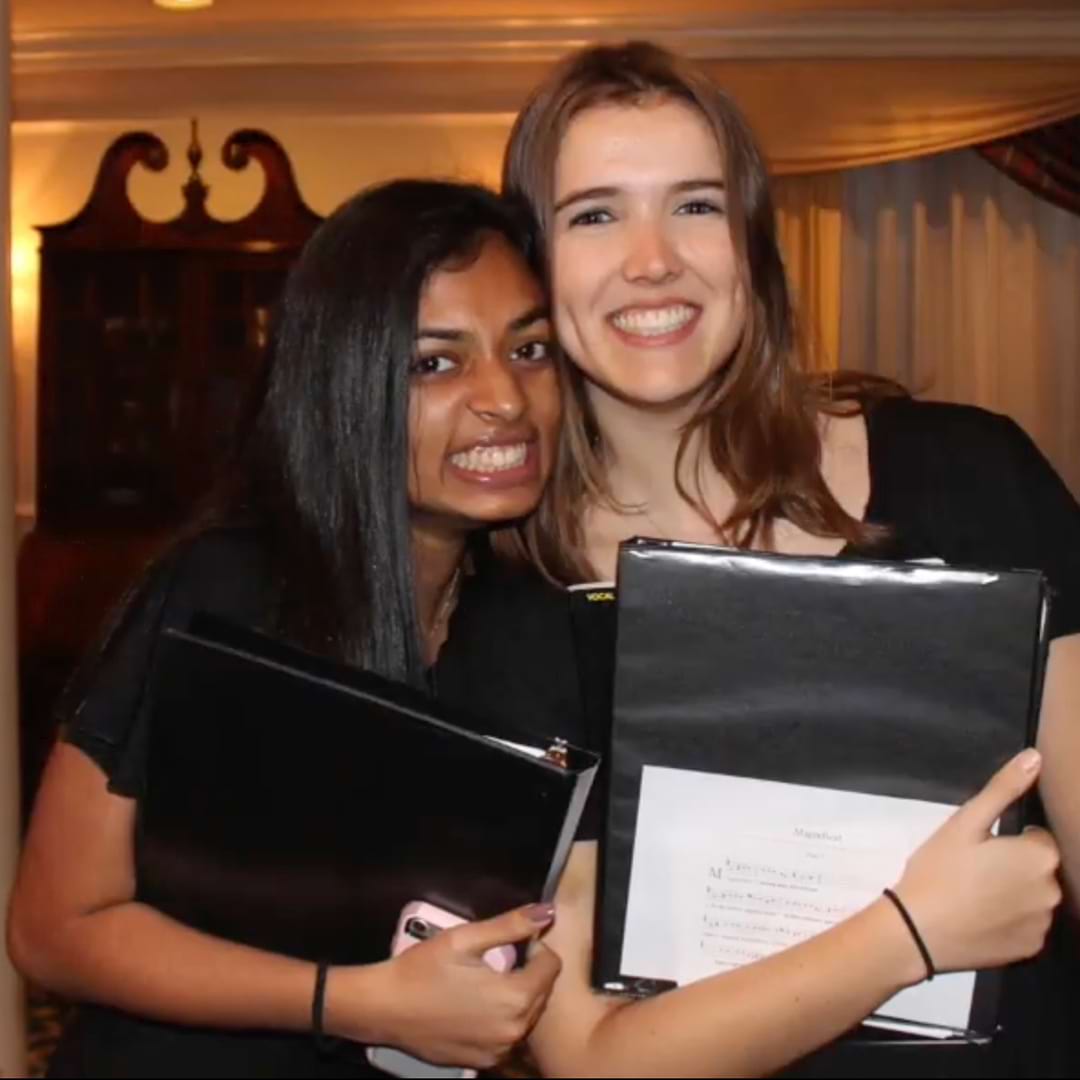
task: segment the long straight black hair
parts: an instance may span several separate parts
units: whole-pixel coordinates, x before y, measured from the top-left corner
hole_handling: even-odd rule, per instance
[[[420,294],[430,275],[441,267],[466,265],[491,233],[505,237],[534,271],[538,270],[530,216],[483,187],[438,181],[398,180],[366,190],[341,206],[315,232],[290,274],[277,312],[272,349],[236,463],[234,482],[224,488],[215,517],[256,519],[268,537],[280,587],[279,632],[305,647],[414,684],[422,683],[424,666],[415,595],[408,499],[409,440],[408,435],[409,367],[414,352]]]
[[[96,643],[72,675],[58,702],[57,718],[67,723],[82,708],[99,673],[146,611],[145,603],[162,604],[178,558],[202,536],[221,529],[240,528],[258,539],[269,558],[268,609],[259,618],[260,627],[319,654],[352,663],[423,688],[425,667],[417,615],[409,518],[409,376],[422,289],[433,271],[465,268],[492,234],[505,238],[540,278],[530,214],[484,188],[447,182],[399,180],[368,189],[341,206],[317,229],[290,273],[276,313],[271,351],[255,387],[222,478],[187,524],[113,610]]]

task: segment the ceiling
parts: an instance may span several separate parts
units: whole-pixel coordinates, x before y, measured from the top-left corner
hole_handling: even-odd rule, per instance
[[[825,59],[1080,61],[1080,0],[626,0],[217,0],[211,9],[175,12],[160,10],[148,0],[12,0],[15,119],[40,120],[131,114],[132,107],[158,115],[188,108],[262,101],[299,110],[332,102],[395,103],[400,110],[511,111],[556,56],[598,40],[652,39],[688,56],[714,62]]]
[[[1037,11],[1076,12],[1077,0],[843,0],[667,0],[660,6],[653,0],[458,0],[457,4],[439,0],[311,0],[218,0],[211,9],[172,13],[154,7],[150,0],[11,0],[15,38],[29,34],[82,31],[148,31],[157,34],[196,27],[202,30],[275,22],[318,24],[322,22],[362,24],[404,21],[494,20],[611,19],[655,18],[659,6],[665,18],[724,19],[733,16],[793,16],[820,13],[844,12],[861,14],[970,13],[996,12],[1020,15]]]

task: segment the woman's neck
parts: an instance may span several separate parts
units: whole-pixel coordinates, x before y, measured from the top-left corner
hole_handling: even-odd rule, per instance
[[[724,521],[733,505],[733,496],[728,483],[713,463],[705,442],[705,431],[699,427],[691,435],[681,461],[677,459],[685,427],[695,413],[696,402],[678,408],[654,409],[631,404],[598,391],[589,395],[602,439],[608,485],[617,506],[625,509],[624,516],[639,526],[635,531],[673,538],[716,540],[715,528],[710,521]],[[708,518],[682,497],[673,481],[677,463],[680,486],[695,500],[700,500],[708,512]]]
[[[466,534],[460,530],[441,529],[414,524],[412,531],[412,541],[417,612],[427,663],[433,663],[446,637],[447,626],[456,604],[465,552]]]
[[[597,393],[591,400],[603,442],[606,477],[615,506],[597,505],[588,508],[585,520],[585,554],[598,578],[614,578],[619,543],[636,535],[703,543],[725,542],[715,527],[727,520],[737,500],[729,484],[714,464],[701,427],[692,435],[678,470],[681,487],[695,502],[687,502],[673,482],[682,432],[693,413],[687,410],[678,415],[645,409]],[[862,415],[846,417],[821,417],[822,477],[846,513],[859,520],[864,519],[870,492],[868,432]],[[829,556],[839,554],[845,543],[840,537],[811,535],[786,520],[777,520],[767,542],[772,550],[799,555]]]

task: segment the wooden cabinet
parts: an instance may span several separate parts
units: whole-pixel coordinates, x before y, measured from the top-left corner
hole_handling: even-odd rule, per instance
[[[253,130],[238,131],[224,144],[223,159],[230,169],[243,169],[255,158],[266,175],[265,192],[254,210],[240,221],[221,222],[206,213],[207,188],[199,173],[202,156],[194,124],[182,214],[161,224],[142,219],[126,195],[129,173],[139,165],[159,172],[167,165],[168,151],[159,139],[143,131],[122,136],[105,152],[87,206],[69,222],[42,227],[39,347],[37,520],[19,555],[19,632],[25,793],[28,800],[53,733],[52,714],[57,695],[122,590],[206,490],[235,435],[245,398],[267,352],[273,307],[289,267],[321,219],[302,202],[285,152],[269,135]]]
[[[185,209],[174,222],[156,223],[142,220],[126,196],[127,175],[137,163],[159,171],[168,160],[164,145],[152,135],[137,132],[120,138],[106,151],[88,206],[70,222],[42,228],[39,372],[38,524],[56,530],[168,527],[182,518],[205,489],[233,435],[244,397],[265,355],[272,308],[291,262],[320,219],[302,203],[285,153],[267,134],[244,130],[230,137],[224,149],[224,163],[236,170],[258,157],[267,174],[266,192],[254,211],[239,222],[219,222],[205,212],[207,189],[198,172],[202,152],[194,140],[189,155],[193,173],[184,187]]]

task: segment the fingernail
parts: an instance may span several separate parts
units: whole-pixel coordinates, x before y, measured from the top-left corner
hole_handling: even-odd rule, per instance
[[[1041,755],[1035,748],[1028,748],[1021,753],[1017,759],[1018,763],[1023,771],[1029,773],[1034,772],[1039,766],[1041,762]]]
[[[550,903],[539,903],[530,905],[524,909],[525,913],[529,920],[539,925],[545,925],[553,921],[555,913],[554,905]]]

